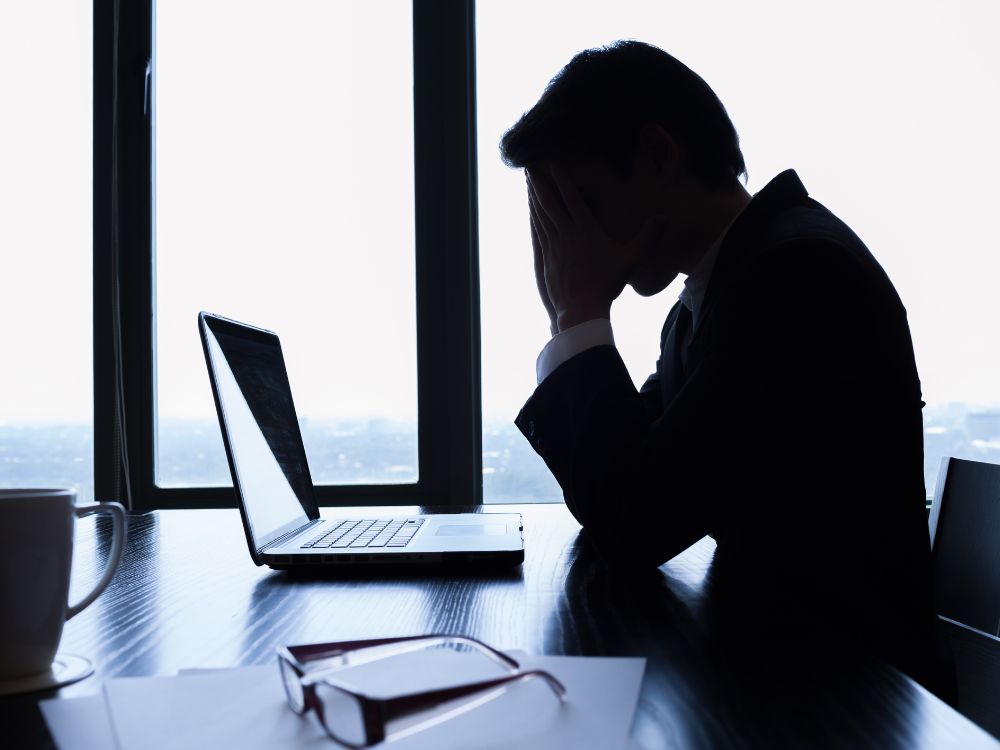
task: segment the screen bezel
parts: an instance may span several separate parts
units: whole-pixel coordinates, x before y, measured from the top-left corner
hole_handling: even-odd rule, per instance
[[[208,339],[209,332],[274,347],[279,358],[290,402],[294,411],[294,403],[279,339],[273,332],[202,311],[198,315],[199,331],[211,383],[212,391],[238,506],[251,556],[258,566],[263,565],[262,552],[268,545],[304,524],[294,521],[258,539],[255,537],[240,484],[239,476],[233,452],[222,400],[219,391]],[[295,418],[295,430],[302,452],[303,469],[311,492],[313,485],[298,422]],[[316,521],[320,515],[313,494],[311,506],[299,498],[300,503],[309,521]]]

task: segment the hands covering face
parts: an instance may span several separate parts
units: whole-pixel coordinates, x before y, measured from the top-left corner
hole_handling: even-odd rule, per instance
[[[536,167],[526,171],[536,283],[542,300],[550,319],[553,334],[587,320],[609,317],[612,303],[621,293],[644,248],[648,245],[656,225],[651,221],[636,238],[625,244],[610,239],[586,204],[575,184],[564,172],[555,167]]]

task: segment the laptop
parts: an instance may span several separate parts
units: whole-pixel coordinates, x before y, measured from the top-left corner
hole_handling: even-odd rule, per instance
[[[524,560],[523,528],[520,514],[364,514],[321,519],[278,337],[272,332],[203,312],[199,314],[199,327],[227,456],[250,553],[255,564],[283,570],[311,567],[382,565],[517,565]]]

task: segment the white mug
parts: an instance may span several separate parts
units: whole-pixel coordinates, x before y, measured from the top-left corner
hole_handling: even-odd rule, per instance
[[[114,575],[122,557],[125,533],[125,512],[121,504],[109,502],[75,506],[76,491],[69,489],[0,489],[0,680],[44,673],[51,668],[61,637],[64,623],[90,605],[105,589]],[[113,541],[106,569],[93,590],[78,603],[70,606],[68,597],[76,517],[107,511],[113,515]]]

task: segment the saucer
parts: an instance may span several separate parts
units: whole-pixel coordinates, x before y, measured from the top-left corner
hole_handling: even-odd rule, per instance
[[[82,679],[90,675],[94,670],[92,662],[87,658],[66,653],[57,653],[51,668],[48,672],[5,680],[0,680],[0,696],[4,696],[53,689]]]

